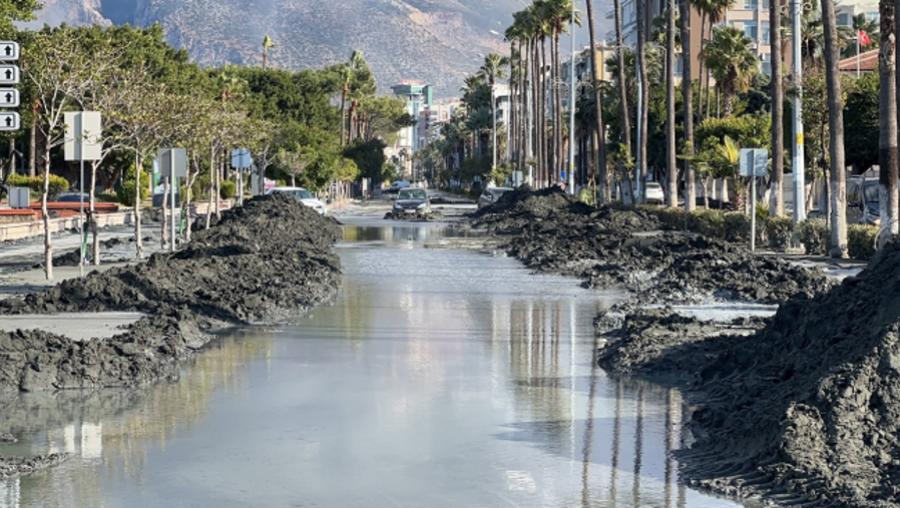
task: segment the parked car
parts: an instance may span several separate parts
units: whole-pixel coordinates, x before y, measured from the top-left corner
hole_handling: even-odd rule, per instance
[[[649,204],[663,204],[665,201],[665,197],[663,189],[659,182],[647,182],[645,189],[645,202]]]
[[[81,202],[82,196],[85,203],[90,203],[90,195],[86,193],[82,194],[77,192],[68,192],[60,194],[56,197],[57,198],[50,200],[55,202],[74,203]]]
[[[431,214],[431,204],[427,192],[422,189],[407,188],[399,191],[397,200],[394,203],[392,211],[394,215],[415,215],[420,217]]]
[[[304,188],[298,187],[277,187],[267,192],[267,194],[272,194],[276,193],[283,194],[287,194],[293,197],[306,206],[314,210],[321,215],[327,215],[327,209],[324,203],[317,198],[313,193]]]
[[[403,189],[409,188],[412,184],[408,181],[404,180],[399,180],[392,183],[389,188],[384,191],[387,194],[397,194]]]
[[[511,188],[499,187],[486,189],[481,195],[478,201],[478,209],[483,208],[494,204],[505,194],[515,190]]]

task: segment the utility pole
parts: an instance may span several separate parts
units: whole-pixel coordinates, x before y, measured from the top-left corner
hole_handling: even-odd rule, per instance
[[[571,51],[570,72],[570,87],[569,110],[570,115],[569,136],[569,158],[568,181],[568,188],[571,195],[575,195],[575,180],[574,176],[575,168],[575,121],[576,99],[576,74],[575,69],[576,59],[575,22],[576,14],[575,1],[573,0],[570,24]],[[595,49],[591,48],[592,52]]]
[[[793,27],[792,32],[793,68],[795,91],[792,110],[793,140],[792,144],[793,152],[792,166],[793,170],[794,204],[793,222],[795,226],[806,219],[804,133],[804,129],[802,117],[803,101],[802,48],[802,24],[803,6],[801,0],[792,0],[792,17]]]

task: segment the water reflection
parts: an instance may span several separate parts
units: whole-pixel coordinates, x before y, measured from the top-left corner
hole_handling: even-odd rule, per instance
[[[78,456],[62,468],[6,484],[0,495],[11,506],[299,506],[348,507],[396,506],[461,507],[604,507],[659,506],[724,507],[736,504],[702,495],[682,486],[670,452],[682,443],[681,402],[678,393],[649,384],[610,378],[595,366],[592,321],[598,310],[614,302],[617,295],[587,291],[565,278],[531,275],[514,261],[465,251],[409,248],[440,229],[411,226],[380,228],[345,228],[347,241],[376,243],[341,248],[345,282],[336,304],[315,310],[306,320],[262,334],[235,338],[204,354],[178,383],[161,385],[142,397],[130,394],[38,403],[24,398],[13,404],[13,431],[34,436],[21,447],[22,455],[63,449]]]

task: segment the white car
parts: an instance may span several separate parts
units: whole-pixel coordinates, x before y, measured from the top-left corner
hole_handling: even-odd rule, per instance
[[[647,182],[645,190],[645,202],[649,204],[662,204],[665,202],[665,198],[663,188],[659,182]]]
[[[312,209],[323,216],[327,214],[327,209],[324,203],[317,199],[313,193],[301,187],[277,187],[268,191],[268,194],[272,194],[277,193],[290,195],[299,201],[304,205]]]

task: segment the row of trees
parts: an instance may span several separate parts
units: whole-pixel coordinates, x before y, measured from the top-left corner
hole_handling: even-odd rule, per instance
[[[186,53],[169,47],[160,26],[143,29],[124,27],[45,28],[37,31],[17,31],[10,21],[30,19],[35,2],[0,0],[0,30],[22,43],[23,95],[23,120],[29,131],[6,136],[10,147],[6,179],[16,168],[17,158],[26,157],[31,177],[39,173],[43,180],[42,206],[44,211],[46,276],[53,277],[53,253],[47,209],[53,176],[72,174],[60,155],[65,136],[64,112],[86,110],[102,112],[104,120],[102,160],[93,163],[86,186],[91,192],[91,208],[95,191],[116,192],[134,209],[135,239],[138,256],[143,255],[140,213],[143,203],[154,191],[154,183],[148,177],[154,156],[161,147],[177,146],[189,149],[189,173],[180,193],[186,205],[205,194],[209,201],[206,225],[220,210],[219,201],[229,174],[231,149],[246,147],[254,154],[258,189],[263,189],[266,176],[321,191],[338,182],[352,182],[363,176],[378,177],[385,161],[376,155],[384,146],[384,140],[410,122],[402,101],[375,96],[375,81],[361,53],[354,53],[349,61],[319,70],[290,71],[267,68],[224,67],[206,70],[191,62]],[[236,181],[247,177],[231,173]],[[184,235],[190,236],[190,219]]]
[[[769,0],[771,71],[763,74],[757,48],[742,30],[720,23],[736,0],[666,0],[658,16],[650,15],[647,2],[636,2],[636,43],[633,48],[625,45],[621,0],[614,0],[616,39],[611,58],[605,63],[614,79],[600,83],[598,53],[590,50],[591,78],[579,84],[576,131],[568,132],[559,94],[567,85],[561,75],[559,36],[572,19],[572,0],[535,0],[516,15],[505,35],[511,46],[508,68],[512,112],[507,130],[509,160],[498,168],[486,163],[491,114],[490,84],[507,69],[494,72],[487,61],[479,74],[469,78],[463,90],[467,111],[446,128],[439,150],[445,167],[471,168],[475,174],[502,174],[512,169],[524,171],[535,186],[551,185],[565,170],[565,149],[570,142],[581,148],[584,179],[600,203],[610,202],[616,188],[621,199],[641,203],[643,183],[650,177],[664,183],[667,205],[675,207],[683,200],[686,210],[710,203],[708,187],[713,178],[729,178],[732,204],[742,207],[747,183],[737,176],[737,154],[741,147],[770,146],[769,211],[773,216],[785,216],[783,174],[791,169],[784,123],[793,106],[786,100],[801,90],[785,67],[785,52],[790,46],[789,1]],[[829,201],[827,209],[833,256],[847,256],[847,167],[863,172],[875,163],[881,167],[883,232],[897,235],[897,170],[895,0],[880,1],[881,25],[876,31],[864,18],[854,19],[854,27],[880,39],[880,76],[840,76],[837,61],[856,45],[848,31],[836,25],[834,0],[821,0],[821,4],[805,3],[801,25],[804,119],[807,129],[805,149],[808,178],[825,182]],[[587,23],[594,48],[594,2],[586,0]],[[700,29],[700,48],[691,48],[691,34]],[[690,26],[694,11],[699,13],[700,27]],[[881,138],[877,149],[872,140],[876,128]],[[676,81],[679,67],[681,76],[697,78]],[[693,68],[699,52],[699,69]],[[845,135],[845,125],[854,128]]]

